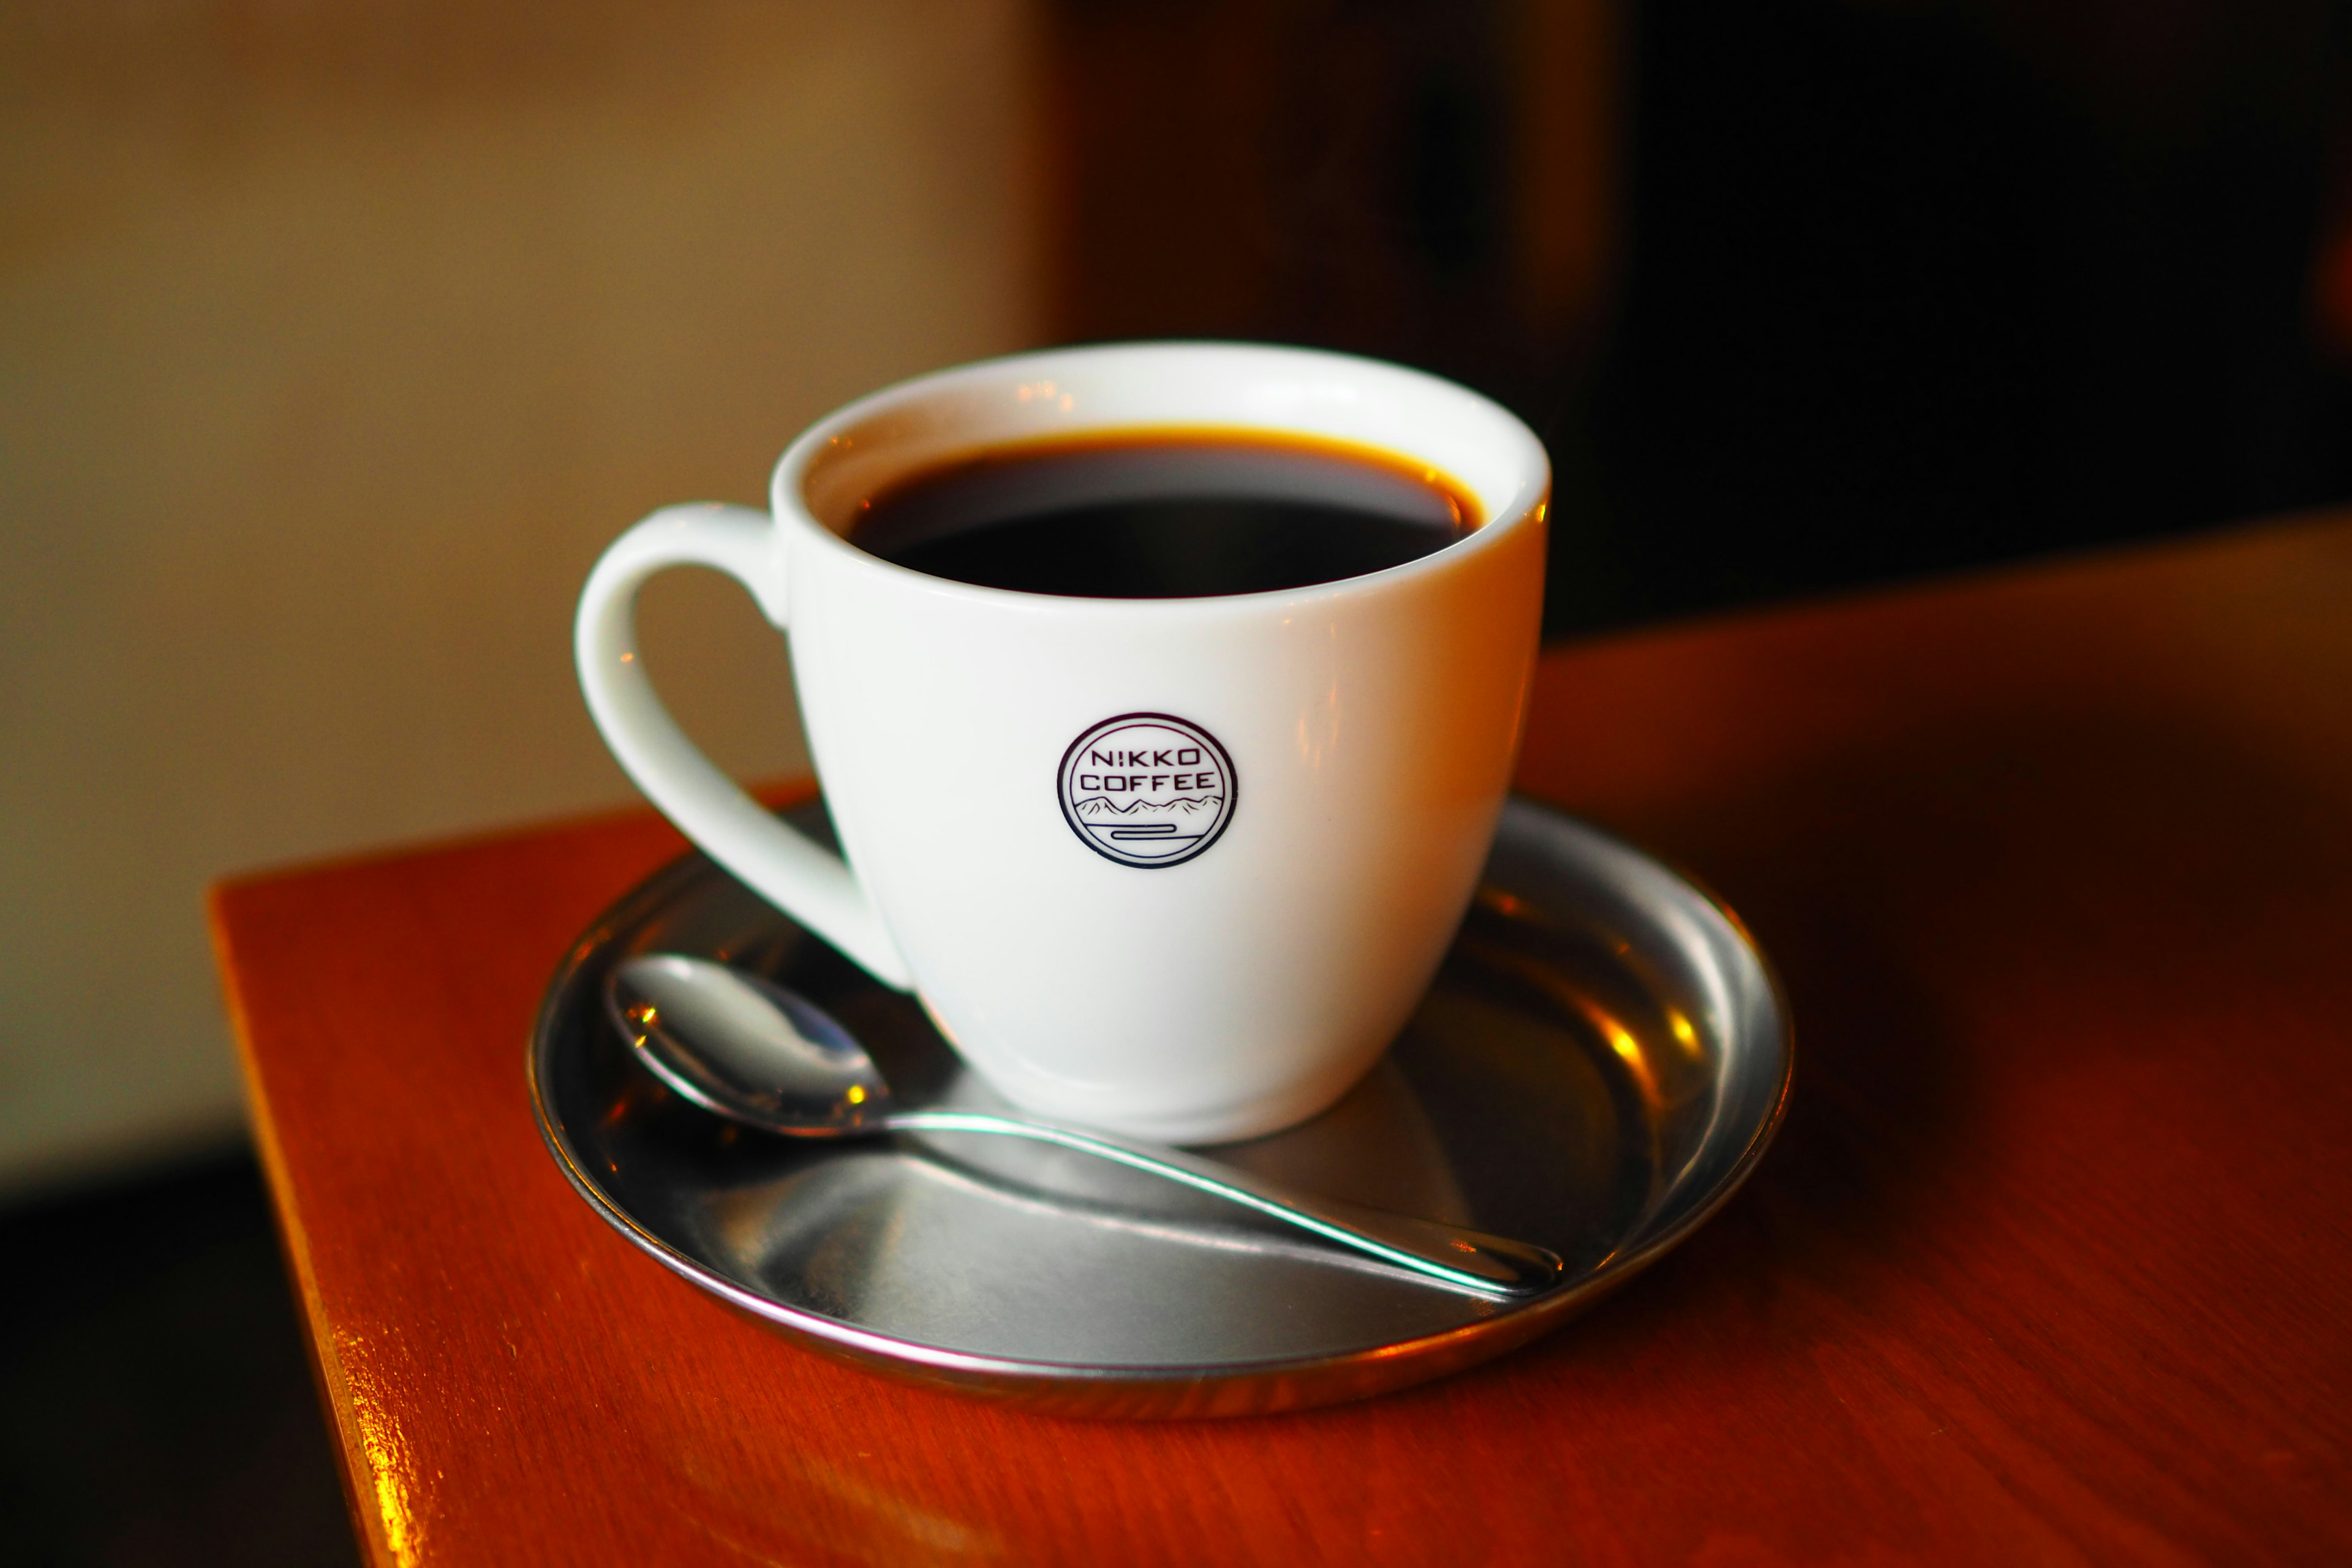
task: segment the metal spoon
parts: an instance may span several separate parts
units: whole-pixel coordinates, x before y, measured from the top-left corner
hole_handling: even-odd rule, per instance
[[[1431,1221],[1381,1212],[1297,1192],[1209,1159],[1073,1125],[989,1110],[898,1106],[877,1065],[840,1025],[811,1003],[774,983],[713,962],[671,953],[634,957],[617,966],[605,985],[608,1007],[641,1061],[671,1089],[704,1110],[771,1132],[793,1137],[850,1137],[903,1131],[954,1131],[1011,1135],[1089,1153],[1239,1204],[1441,1284],[1484,1296],[1521,1296],[1544,1290],[1561,1278],[1562,1260],[1543,1247]]]

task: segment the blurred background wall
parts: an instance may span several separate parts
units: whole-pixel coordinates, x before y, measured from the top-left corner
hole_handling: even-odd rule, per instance
[[[1034,343],[1207,334],[1318,343],[1420,363],[1503,398],[1546,437],[1559,475],[1547,625],[1555,637],[2160,534],[2352,499],[2352,4],[2322,0],[897,0],[545,5],[538,0],[18,0],[0,16],[0,679],[8,752],[0,772],[0,1192],[232,1133],[236,1096],[202,937],[200,888],[220,872],[628,802],[579,704],[567,659],[570,604],[602,542],[654,504],[697,496],[752,500],[782,441],[824,408],[903,374]],[[740,773],[800,765],[782,653],[732,589],[679,574],[648,591],[651,659],[689,726]]]
[[[526,5],[447,0],[122,0],[100,5],[31,1],[0,8],[0,1194],[235,1135],[239,1097],[203,927],[202,889],[226,871],[624,804],[633,795],[587,722],[568,662],[571,604],[601,545],[646,510],[683,498],[760,500],[772,458],[802,424],[884,381],[1033,342],[1040,329],[1026,125],[1035,19],[1015,0]],[[646,640],[683,718],[727,764],[753,774],[794,769],[801,756],[782,648],[731,585],[676,573],[648,593]]]

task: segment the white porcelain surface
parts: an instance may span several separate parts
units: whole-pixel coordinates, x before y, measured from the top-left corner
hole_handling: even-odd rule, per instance
[[[581,605],[576,651],[591,709],[618,757],[647,794],[716,859],[884,980],[917,991],[946,1036],[1007,1098],[1035,1110],[1171,1142],[1247,1137],[1307,1117],[1341,1094],[1377,1058],[1427,984],[1473,889],[1511,773],[1538,636],[1549,468],[1539,443],[1513,416],[1460,387],[1398,368],[1343,356],[1239,345],[1159,344],[1074,350],[985,363],[909,382],[851,405],[794,441],[775,471],[772,517],[725,507],[667,508],[622,536],[593,572]],[[1377,447],[1442,470],[1478,500],[1486,522],[1449,548],[1389,571],[1289,592],[1187,600],[1096,600],[1014,594],[922,575],[866,554],[840,537],[864,499],[912,469],[974,449],[1055,435],[1173,426],[1297,431]],[[803,718],[847,865],[779,824],[702,758],[663,712],[635,656],[629,604],[645,576],[684,561],[731,572],[790,637]],[[1143,795],[1208,795],[1174,781],[1218,770],[1213,829],[1189,855],[1118,854],[1065,805],[1074,743],[1125,714],[1162,728],[1143,736]],[[1181,769],[1171,741],[1198,733],[1223,751]]]

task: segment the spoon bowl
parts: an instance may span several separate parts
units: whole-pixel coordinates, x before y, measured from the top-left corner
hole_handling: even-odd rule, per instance
[[[629,960],[617,967],[608,986],[612,1011],[640,1060],[674,1091],[706,1110],[783,1136],[835,1136],[859,1131],[896,1108],[889,1086],[866,1052],[836,1020],[798,994],[761,977],[707,961],[660,953]]]

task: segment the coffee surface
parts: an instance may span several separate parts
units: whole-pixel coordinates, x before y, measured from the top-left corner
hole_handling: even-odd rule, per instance
[[[1135,435],[1003,448],[918,473],[866,501],[848,537],[870,553],[928,574],[990,587],[1047,595],[1114,598],[1207,597],[1290,589],[1385,570],[1444,548],[1476,526],[1475,503],[1444,477],[1378,456],[1307,440],[1248,437]]]

